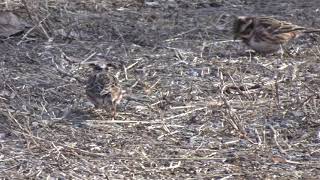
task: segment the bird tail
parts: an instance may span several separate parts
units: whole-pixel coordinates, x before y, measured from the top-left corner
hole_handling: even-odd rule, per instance
[[[306,29],[302,32],[305,33],[320,33],[320,29]]]

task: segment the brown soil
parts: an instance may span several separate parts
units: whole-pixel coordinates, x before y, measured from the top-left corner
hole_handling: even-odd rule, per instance
[[[320,123],[320,91],[319,38],[317,34],[303,36],[287,46],[292,55],[282,57],[278,54],[267,56],[254,55],[240,42],[232,40],[231,28],[232,15],[267,15],[309,27],[320,28],[319,1],[282,0],[272,1],[240,0],[164,0],[96,1],[62,0],[50,1],[34,0],[27,3],[13,0],[1,5],[2,9],[13,11],[33,25],[33,29],[22,35],[0,40],[0,178],[5,179],[184,179],[320,179],[319,127]],[[84,61],[107,61],[118,65],[118,75],[126,95],[119,107],[118,116],[113,120],[107,111],[92,109],[84,93],[85,84],[89,71]]]

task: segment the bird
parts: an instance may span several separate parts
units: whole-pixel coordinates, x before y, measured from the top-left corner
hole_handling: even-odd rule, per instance
[[[87,82],[86,89],[86,93],[88,100],[95,106],[93,107],[101,109],[106,109],[107,111],[111,111],[113,119],[116,115],[117,105],[120,103],[123,96],[123,91],[121,86],[117,77],[113,75],[110,71],[110,69],[115,67],[114,65],[110,64],[106,64],[100,65],[92,63],[88,64],[92,68],[92,72],[89,76]]]
[[[304,33],[313,33],[320,32],[320,29],[308,28],[290,23],[290,22],[278,20],[272,17],[262,16],[261,17],[257,16],[236,16],[234,21],[233,28],[234,40],[238,39],[242,40],[245,44],[257,52],[263,54],[267,54],[276,52],[280,50],[284,44],[288,43],[291,40],[296,38],[300,35]]]

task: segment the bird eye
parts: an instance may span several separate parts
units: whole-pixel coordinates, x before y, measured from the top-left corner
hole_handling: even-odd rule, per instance
[[[254,27],[254,24],[252,23],[243,23],[241,29],[240,30],[241,34],[245,34],[243,35],[247,34],[251,34],[250,33]]]

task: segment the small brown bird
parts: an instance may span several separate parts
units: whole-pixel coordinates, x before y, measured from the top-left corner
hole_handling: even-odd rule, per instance
[[[282,45],[304,33],[309,33],[320,32],[320,29],[306,28],[301,26],[295,25],[285,21],[281,21],[270,17],[265,17],[243,16],[239,16],[235,19],[233,27],[234,39],[240,39],[248,46],[257,52],[265,54],[275,52],[281,49]]]
[[[111,74],[110,69],[111,67],[115,67],[111,64],[108,64],[100,66],[101,65],[93,64],[89,64],[89,66],[91,66],[93,70],[92,74],[89,76],[86,88],[86,94],[90,102],[94,104],[95,108],[106,108],[107,110],[112,112],[112,117],[115,117],[116,113],[116,109],[122,98],[123,94],[122,89],[117,78],[113,75]]]

